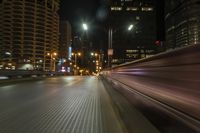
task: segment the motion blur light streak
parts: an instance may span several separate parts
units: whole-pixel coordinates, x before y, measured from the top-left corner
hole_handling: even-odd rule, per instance
[[[0,80],[10,79],[8,77],[4,76],[0,76]]]
[[[135,91],[139,92],[144,95],[150,97],[156,101],[158,101],[164,105],[171,108],[172,113],[168,110],[163,109],[163,111],[176,117],[191,127],[200,132],[200,93],[199,89],[200,83],[200,59],[199,61],[200,55],[199,51],[200,49],[200,45],[194,45],[190,46],[184,48],[165,53],[145,59],[122,65],[115,67],[110,71],[105,72],[105,77],[109,77],[111,80],[115,80],[124,85]],[[126,96],[131,95],[128,93],[126,93]]]

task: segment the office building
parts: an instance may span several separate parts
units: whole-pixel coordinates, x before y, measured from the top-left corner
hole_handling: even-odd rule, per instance
[[[69,50],[72,45],[72,34],[71,23],[70,25],[69,21],[60,21],[60,27],[59,25],[60,29],[60,44],[59,42],[60,46],[59,49],[60,53],[59,53],[61,58],[65,58],[68,59],[70,57],[69,54],[70,53]]]
[[[179,47],[181,47],[189,45],[198,44],[200,40],[200,0],[169,0],[165,2],[166,8],[165,10],[166,14],[165,18],[166,26],[166,44],[167,49],[171,49]]]
[[[113,58],[112,60],[113,64],[118,64],[138,59],[150,56],[156,53],[155,49],[156,49],[155,43],[156,41],[156,17],[155,0],[111,0],[110,3],[110,16],[108,20],[108,24],[109,28],[112,28],[112,38]],[[132,25],[131,27],[129,26]]]
[[[59,40],[59,16],[57,12],[59,8],[59,0],[2,0],[0,4],[0,61],[1,69],[10,69],[43,70],[54,70],[55,68],[56,58],[58,50]]]
[[[63,71],[67,71],[67,70],[69,66],[69,61],[71,60],[72,48],[72,28],[70,23],[68,22],[70,21],[60,21],[59,32],[60,30],[60,34],[59,51],[59,62],[57,66],[58,71],[62,70]]]

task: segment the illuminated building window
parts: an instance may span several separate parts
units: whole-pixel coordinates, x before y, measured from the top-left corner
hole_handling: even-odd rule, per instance
[[[120,61],[118,59],[114,59],[113,58],[112,63],[116,63]]]
[[[121,11],[122,9],[122,7],[111,7],[111,10],[114,11]]]
[[[126,54],[126,57],[129,58],[136,58],[137,56],[137,54]]]
[[[126,53],[133,53],[138,52],[138,50],[126,50]]]
[[[136,20],[140,20],[140,17],[138,16],[136,16]]]
[[[153,8],[151,7],[142,7],[142,11],[153,11]]]
[[[129,11],[137,11],[139,9],[136,7],[127,7],[126,10]]]

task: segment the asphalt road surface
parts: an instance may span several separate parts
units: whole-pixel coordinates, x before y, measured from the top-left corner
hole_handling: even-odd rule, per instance
[[[105,90],[103,85],[101,81],[96,77],[80,77],[61,77],[51,78],[39,81],[31,81],[22,83],[22,82],[16,84],[4,85],[0,87],[0,133],[122,133],[127,132],[121,121],[113,109],[111,100],[109,96]]]

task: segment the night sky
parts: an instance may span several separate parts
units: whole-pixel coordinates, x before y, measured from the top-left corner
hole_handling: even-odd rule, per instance
[[[99,4],[99,0],[83,0],[85,1],[81,0],[61,0],[61,12],[60,10],[61,19],[67,19],[72,20],[77,19],[77,20],[81,18],[79,17],[89,16],[93,16],[95,14],[96,10],[97,9]]]
[[[107,17],[107,0],[61,0],[60,5],[60,10],[59,12],[61,21],[62,20],[69,20],[72,25],[73,33],[75,35],[79,35],[83,32],[82,29],[81,24],[84,22],[86,22],[89,26],[88,36],[93,43],[99,43],[97,44],[94,45],[101,45],[100,43],[103,43],[99,40],[102,40],[102,34],[99,30],[103,24],[101,23],[105,22],[105,20]]]
[[[60,10],[59,12],[61,21],[62,20],[69,20],[72,25],[73,33],[73,35],[78,35],[83,32],[82,29],[81,25],[84,21],[85,22],[89,25],[89,33],[88,33],[91,40],[92,41],[95,43],[99,43],[99,40],[102,40],[102,36],[99,29],[101,28],[107,17],[108,13],[107,6],[108,8],[108,0],[61,0],[60,5]],[[161,11],[163,7],[164,0],[157,0],[157,10],[158,8],[157,15],[157,39],[159,40],[163,40],[164,38],[164,27],[163,29],[164,21],[164,12]],[[100,44],[95,44],[98,45],[102,45]]]
[[[105,20],[107,14],[105,8],[106,10],[106,1],[108,0],[61,0],[60,15],[61,20],[69,20],[72,25],[74,26],[79,25],[84,21],[92,25],[89,26],[91,26],[99,22],[101,22]]]

